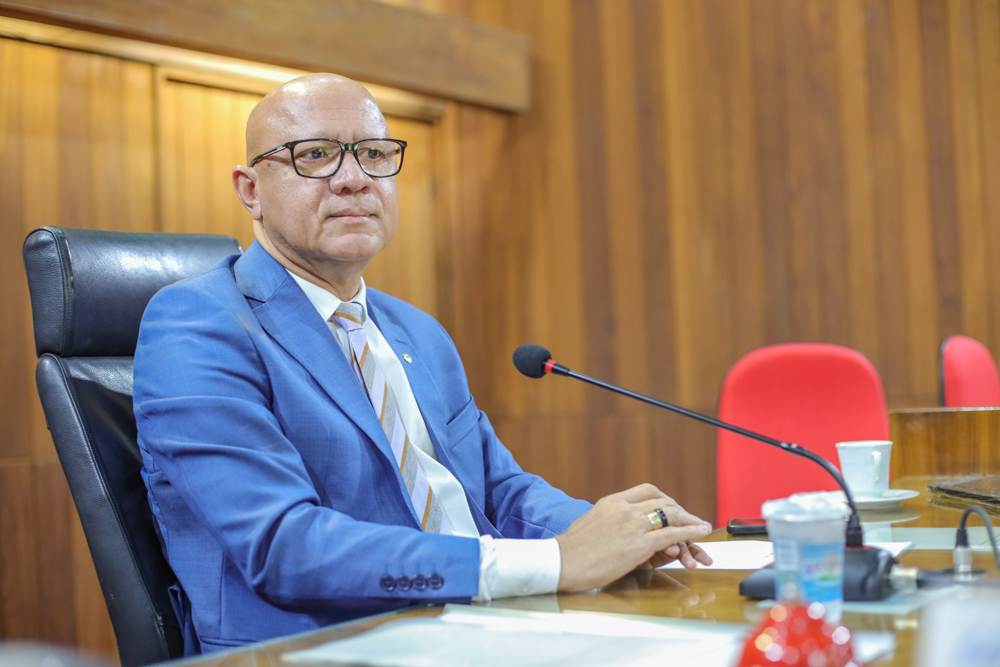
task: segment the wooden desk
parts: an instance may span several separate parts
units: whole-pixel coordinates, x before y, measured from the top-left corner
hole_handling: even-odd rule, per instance
[[[762,612],[755,601],[744,599],[738,593],[738,584],[748,573],[744,571],[702,571],[670,570],[633,573],[598,592],[545,597],[544,602],[556,602],[561,609],[750,623],[756,621]],[[280,659],[283,653],[312,647],[322,643],[353,636],[383,623],[399,619],[438,615],[440,608],[421,608],[336,626],[293,638],[274,641],[223,654],[187,661],[186,665],[202,667],[288,667]],[[883,513],[869,516],[880,523],[896,516],[906,518],[906,527],[943,527],[956,526],[962,511],[929,504],[925,488],[931,477],[898,479],[892,486],[923,491],[921,496],[903,503],[899,513]],[[844,613],[843,622],[853,629],[885,630],[896,633],[897,651],[891,659],[879,661],[877,665],[912,666],[914,640],[919,621],[919,612],[903,616]],[[951,551],[908,551],[899,558],[904,566],[937,569],[951,566]],[[995,574],[997,570],[990,553],[976,552],[973,564]],[[522,608],[532,601],[538,602],[540,598],[515,598],[497,605]],[[715,540],[731,540],[724,530],[718,530],[708,538]],[[913,512],[918,512],[920,517],[913,519]],[[863,523],[870,517],[862,516]]]
[[[892,478],[923,475],[959,475],[971,473],[992,474],[1000,473],[1000,408],[927,408],[921,409],[890,410],[889,414],[890,438],[894,443],[892,457]]]

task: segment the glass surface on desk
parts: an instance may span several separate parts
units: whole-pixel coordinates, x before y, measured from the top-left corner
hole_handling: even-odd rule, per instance
[[[495,601],[491,606],[536,611],[581,611],[755,624],[765,611],[757,602],[738,595],[738,585],[748,571],[696,570],[639,570],[604,588],[587,593],[538,596]],[[281,660],[282,654],[353,636],[386,622],[437,615],[441,607],[423,607],[361,620],[316,631],[303,635],[257,644],[241,649],[184,661],[191,666],[263,667],[285,665]],[[925,488],[935,477],[909,477],[893,480],[891,487],[921,491],[920,496],[903,502],[897,512],[862,515],[862,521],[871,529],[931,528],[951,530],[952,539],[963,509],[936,505]],[[884,630],[895,634],[897,649],[891,657],[877,661],[874,665],[913,665],[914,638],[919,624],[919,612],[900,614],[853,613],[845,610],[843,622],[853,630]],[[951,551],[949,546],[943,549],[928,548],[907,550],[898,559],[903,566],[934,570],[951,566]],[[974,566],[985,570],[995,579],[997,574],[991,552],[975,550]],[[705,539],[713,541],[734,539],[722,527]]]

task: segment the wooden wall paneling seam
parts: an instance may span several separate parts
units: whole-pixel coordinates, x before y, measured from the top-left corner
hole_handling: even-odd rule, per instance
[[[810,4],[809,21],[813,35],[814,53],[811,78],[813,82],[810,115],[813,119],[811,129],[817,164],[816,205],[813,224],[818,227],[821,306],[821,340],[842,344],[850,342],[848,311],[847,244],[844,217],[841,151],[843,130],[840,126],[836,103],[829,102],[839,98],[837,71],[837,9],[832,3]]]
[[[43,613],[40,597],[36,593],[41,575],[35,555],[38,537],[38,518],[35,503],[33,463],[19,465],[0,465],[0,528],[3,532],[3,538],[0,542],[0,636],[7,638],[30,638],[37,635],[42,625]]]
[[[454,299],[455,282],[453,236],[457,213],[455,185],[456,171],[456,141],[455,118],[458,108],[452,102],[432,129],[433,144],[435,148],[432,186],[435,202],[433,214],[435,223],[433,228],[437,262],[435,268],[436,299],[438,306],[438,319],[447,331],[454,332],[456,305]]]
[[[601,52],[600,74],[603,85],[602,108],[603,126],[597,129],[605,138],[605,195],[601,214],[608,244],[608,264],[606,268],[610,299],[611,333],[607,351],[613,360],[613,369],[601,369],[601,373],[609,372],[606,378],[640,392],[650,393],[650,368],[656,358],[670,355],[671,349],[658,346],[651,350],[651,340],[659,341],[659,336],[651,336],[646,305],[647,290],[666,291],[668,286],[645,280],[644,263],[644,246],[648,241],[643,232],[646,225],[643,210],[645,172],[662,163],[662,146],[651,126],[635,120],[639,93],[636,86],[637,68],[636,45],[642,40],[635,35],[631,11],[623,11],[618,0],[601,0],[599,21]],[[634,413],[647,410],[642,405],[623,397],[614,397],[614,412]],[[662,212],[655,212],[649,225],[663,226]]]
[[[698,400],[698,355],[693,352],[703,340],[699,325],[700,287],[694,279],[696,266],[700,262],[697,230],[703,223],[698,197],[699,178],[701,161],[696,147],[701,139],[698,124],[696,85],[698,79],[690,26],[691,3],[670,1],[662,5],[660,32],[663,40],[665,65],[663,72],[664,81],[666,141],[670,151],[668,167],[670,232],[670,259],[673,272],[671,283],[673,291],[676,373],[676,400],[685,405],[696,405]]]
[[[937,371],[933,353],[939,342],[938,311],[938,266],[935,260],[933,231],[929,136],[931,132],[928,124],[925,73],[925,45],[922,40],[920,7],[917,0],[898,0],[894,5],[895,54],[894,61],[899,99],[897,110],[897,138],[900,148],[897,167],[901,175],[900,201],[902,214],[907,223],[902,226],[902,245],[907,288],[905,296],[910,316],[907,329],[909,333],[907,366],[910,374],[911,389],[933,395],[937,382]]]
[[[805,3],[787,2],[782,5],[782,40],[786,76],[781,89],[787,108],[787,169],[785,173],[787,198],[788,231],[794,251],[789,255],[790,303],[797,326],[792,330],[793,340],[823,340],[821,309],[823,303],[821,276],[822,263],[818,209],[819,161],[818,150],[812,128],[815,119],[812,115],[816,84],[811,77],[810,67],[816,57],[815,28],[809,24],[807,13],[812,6]]]
[[[793,314],[790,297],[789,259],[792,252],[787,231],[786,199],[787,141],[787,108],[779,91],[786,69],[783,53],[781,5],[775,0],[762,0],[752,4],[748,29],[752,39],[754,80],[761,91],[757,96],[753,112],[758,140],[755,159],[759,176],[761,223],[763,250],[765,336],[769,344],[793,340]]]
[[[631,17],[635,66],[632,85],[636,102],[634,120],[643,141],[651,153],[650,159],[643,164],[638,184],[640,190],[641,276],[637,288],[645,293],[644,299],[637,293],[637,306],[630,315],[635,318],[636,327],[644,332],[645,345],[641,334],[632,340],[649,377],[645,380],[651,394],[666,400],[675,400],[677,392],[676,370],[678,353],[676,338],[677,323],[674,310],[674,280],[671,241],[673,220],[670,209],[670,182],[668,167],[670,146],[667,141],[665,58],[661,18],[662,6],[657,0],[633,0]]]
[[[549,27],[548,38],[536,40],[538,55],[549,78],[541,87],[549,112],[534,139],[542,145],[544,153],[541,177],[545,183],[538,216],[532,220],[540,232],[539,242],[532,246],[534,265],[530,268],[532,279],[523,286],[532,304],[528,330],[533,332],[532,339],[542,341],[562,362],[586,372],[588,353],[583,337],[587,325],[580,279],[587,267],[582,264],[581,240],[576,230],[580,220],[579,195],[574,166],[579,158],[576,128],[576,115],[572,105],[575,95],[574,64],[572,60],[573,20],[574,3],[567,0],[553,0],[542,4],[541,13]],[[561,413],[578,413],[587,405],[587,395],[592,389],[573,382],[550,382],[553,405],[539,407]]]
[[[34,465],[34,499],[36,510],[37,547],[32,555],[38,562],[39,580],[37,594],[42,612],[40,633],[48,642],[65,646],[72,646],[76,641],[74,613],[59,613],[70,606],[65,603],[73,585],[73,562],[67,556],[71,551],[71,526],[76,517],[67,481],[58,460],[43,460]]]
[[[140,63],[126,61],[123,65],[123,108],[122,167],[129,185],[123,194],[124,202],[125,229],[138,231],[161,230],[162,226],[159,185],[159,151],[158,132],[159,110],[156,100],[156,69]]]
[[[24,45],[7,39],[0,39],[0,201],[4,202],[4,218],[0,223],[0,285],[8,298],[4,308],[0,310],[0,374],[5,380],[2,390],[0,462],[30,457],[36,450],[32,443],[31,394],[24,388],[33,386],[33,367],[25,361],[23,354],[31,355],[34,349],[28,302],[20,252],[25,226],[25,189],[23,168],[26,148],[23,134],[25,105],[18,93],[24,81]]]
[[[577,194],[579,198],[579,222],[578,227],[581,268],[579,294],[573,296],[581,299],[584,325],[581,335],[583,347],[588,352],[579,365],[586,373],[605,378],[615,379],[615,326],[609,256],[608,203],[608,171],[615,168],[609,164],[605,130],[603,61],[606,57],[600,34],[600,8],[598,0],[578,0],[572,6],[574,96]],[[612,393],[601,391],[589,391],[585,393],[588,412],[608,412],[618,403]]]
[[[158,66],[154,70],[154,100],[156,119],[155,129],[156,135],[156,161],[154,169],[156,180],[157,221],[156,231],[167,232],[175,231],[178,225],[178,214],[179,186],[177,180],[178,162],[172,148],[176,140],[177,129],[174,108],[175,90],[169,86],[165,70]]]
[[[757,83],[753,61],[753,47],[751,27],[752,2],[739,2],[734,5],[716,2],[717,15],[725,20],[726,33],[716,40],[727,52],[725,72],[730,96],[728,107],[729,138],[727,160],[732,163],[732,181],[729,195],[732,199],[731,218],[727,231],[728,289],[732,295],[733,306],[728,326],[732,332],[731,346],[718,361],[721,365],[713,369],[713,375],[720,380],[733,362],[746,352],[766,343],[765,251],[761,217],[760,181],[756,163],[759,141],[754,111],[757,105]]]
[[[839,67],[838,108],[841,131],[841,158],[844,205],[844,221],[846,228],[848,297],[849,344],[866,355],[877,368],[884,368],[884,343],[882,321],[876,314],[881,313],[878,284],[879,280],[874,193],[871,120],[870,107],[871,103],[870,78],[867,65],[866,31],[867,27],[864,0],[844,0],[837,5]]]
[[[908,361],[910,315],[905,293],[907,276],[903,256],[902,236],[901,175],[897,167],[899,150],[896,123],[898,96],[893,54],[896,37],[890,0],[870,0],[867,6],[868,27],[867,42],[867,70],[870,74],[870,112],[873,164],[873,199],[876,228],[876,248],[878,304],[885,325],[882,330],[884,356],[880,370],[890,405],[897,397],[909,394],[910,372]]]
[[[695,307],[692,312],[697,322],[696,334],[689,354],[699,360],[693,375],[692,404],[706,407],[714,402],[718,388],[715,380],[727,367],[733,344],[732,316],[735,310],[734,295],[730,290],[729,273],[737,271],[728,252],[729,238],[733,221],[732,182],[732,161],[728,158],[732,140],[728,119],[734,111],[730,105],[728,79],[728,43],[727,24],[734,17],[731,12],[718,13],[718,4],[714,2],[693,3],[690,15],[693,59],[691,72],[696,86],[689,94],[697,100],[697,119],[699,135],[699,161],[695,173],[699,183],[696,194],[701,220],[693,232],[694,241],[692,248],[695,261],[690,265]],[[699,354],[701,349],[713,349],[713,355]]]
[[[951,104],[951,132],[953,137],[955,209],[956,223],[954,229],[958,246],[956,259],[959,321],[942,323],[941,340],[953,333],[964,333],[980,340],[989,340],[989,318],[985,300],[981,296],[988,283],[986,272],[988,246],[983,216],[983,176],[978,147],[982,144],[977,63],[977,38],[973,25],[971,0],[958,0],[948,3],[946,20],[950,87],[948,98]]]
[[[959,227],[956,187],[956,150],[962,150],[957,144],[953,124],[952,102],[957,91],[951,80],[956,64],[954,60],[955,53],[949,50],[949,23],[944,0],[922,0],[920,6],[923,70],[926,123],[930,228],[937,287],[937,325],[935,346],[922,352],[927,355],[946,337],[961,330],[963,319]],[[957,6],[958,2],[948,1],[950,5]]]
[[[1000,357],[1000,4],[992,0],[977,0],[974,6],[974,18],[973,23],[976,33],[978,86],[980,91],[979,102],[979,116],[982,128],[978,149],[983,172],[982,189],[983,217],[988,260],[987,264],[985,293],[988,327],[988,334],[983,342],[993,351],[995,357]]]
[[[402,119],[388,118],[389,128],[393,136],[405,137],[410,143],[404,169],[396,179],[399,196],[399,225],[392,243],[371,262],[366,270],[366,282],[405,300],[435,317],[439,314],[437,275],[438,249],[436,226],[442,222],[435,219],[436,201],[439,194],[435,192],[434,180],[440,176],[436,171],[436,153],[440,148],[435,142],[434,125]]]
[[[198,0],[178,0],[167,5],[153,0],[135,0],[124,5],[114,0],[88,0],[85,4],[74,0],[1,0],[0,12],[12,16],[214,53],[314,71],[335,67],[344,74],[388,85],[522,113],[530,107],[529,42],[523,34],[453,17],[439,16],[366,0],[341,3],[309,1],[290,4],[277,0],[218,0],[209,4]],[[380,42],[369,39],[371,25],[394,37]],[[338,39],[328,39],[331,25],[338,26]]]
[[[463,358],[473,395],[481,406],[490,404],[494,386],[484,380],[488,376],[483,359],[485,352],[485,297],[481,281],[482,261],[479,256],[486,217],[483,202],[487,191],[474,186],[479,166],[488,160],[489,155],[484,153],[481,160],[474,159],[481,153],[478,138],[471,128],[477,111],[456,108],[454,116],[442,125],[451,136],[449,141],[447,191],[452,203],[451,255],[453,259],[451,289],[448,300],[453,315],[448,328]],[[469,292],[481,295],[479,299],[468,299]]]

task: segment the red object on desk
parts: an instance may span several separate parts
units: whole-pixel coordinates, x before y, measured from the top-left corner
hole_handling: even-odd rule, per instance
[[[748,637],[738,667],[762,667],[770,665],[782,665],[788,667],[861,667],[853,658],[850,630],[846,626],[824,622],[822,605],[815,603],[811,605],[775,605],[770,609],[762,622]]]

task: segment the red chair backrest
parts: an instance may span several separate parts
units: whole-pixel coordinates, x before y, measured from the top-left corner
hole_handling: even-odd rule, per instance
[[[953,335],[943,342],[940,349],[940,374],[941,404],[948,407],[971,407],[1000,406],[1000,378],[994,358],[988,349],[978,340],[962,335]]]
[[[889,436],[888,413],[883,387],[877,371],[867,358],[859,352],[842,346],[822,343],[791,343],[762,347],[747,354],[736,362],[725,377],[720,397],[719,419],[771,437],[798,444],[839,465],[835,445],[843,440],[886,440]],[[769,445],[720,429],[717,440],[717,525],[722,527],[729,519],[760,516],[762,502],[799,492],[838,489],[836,483],[829,474],[814,462],[789,454]]]

